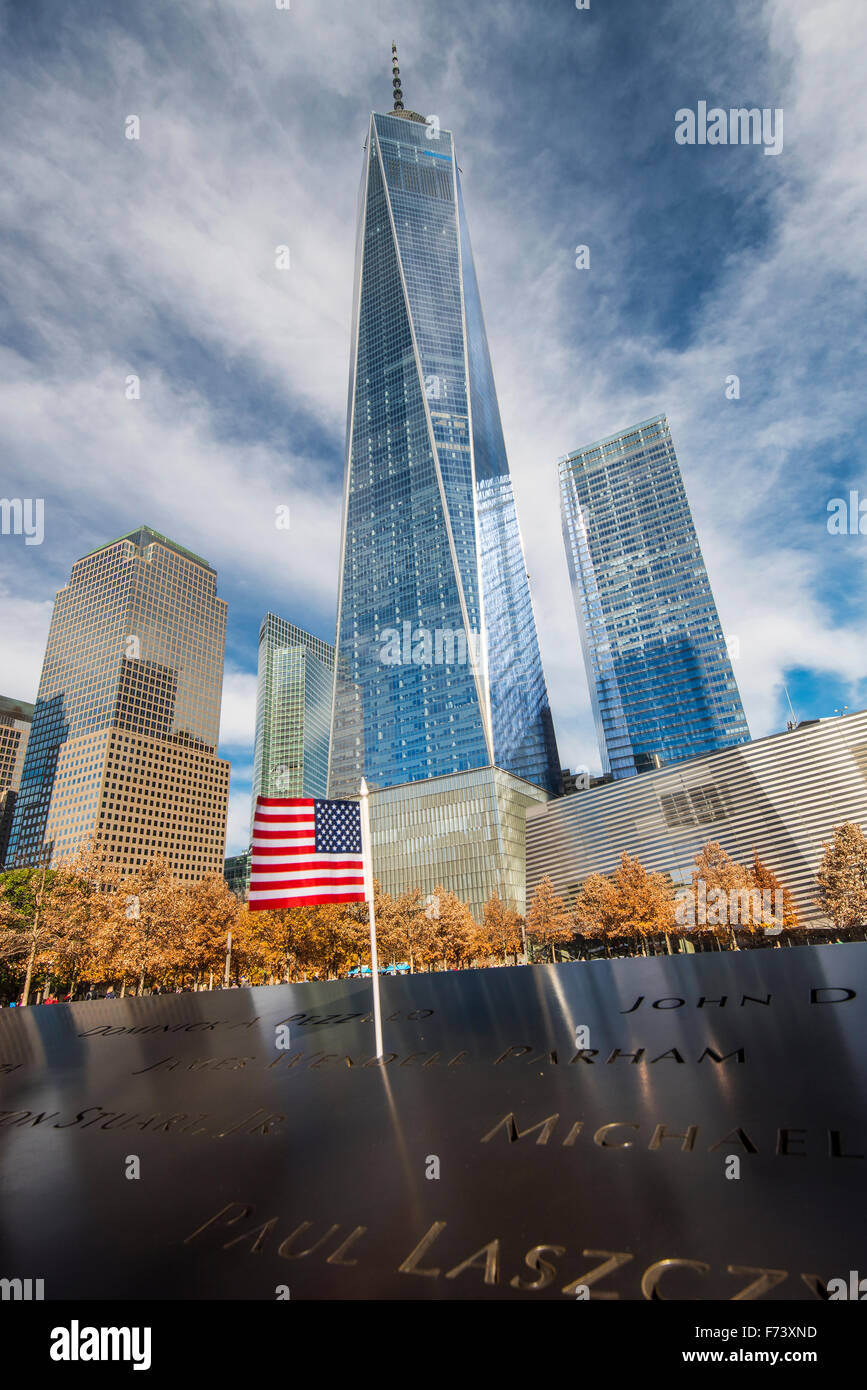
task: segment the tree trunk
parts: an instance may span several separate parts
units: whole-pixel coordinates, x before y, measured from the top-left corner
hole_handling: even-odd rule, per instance
[[[137,991],[136,992],[138,996],[143,996],[143,991],[145,974],[144,967],[142,968],[139,979]]]
[[[22,999],[22,1006],[25,1007],[29,1005],[29,997],[36,951],[36,935],[34,930],[33,940],[29,957]]]

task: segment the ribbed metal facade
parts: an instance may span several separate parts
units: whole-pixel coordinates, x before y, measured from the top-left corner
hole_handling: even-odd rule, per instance
[[[754,850],[794,896],[802,925],[825,925],[825,920],[815,904],[815,876],[822,854],[822,842],[831,838],[833,826],[852,819],[867,830],[867,711],[824,720],[713,753],[654,772],[570,795],[527,810],[527,899],[541,878],[549,874],[558,892],[572,897],[590,872],[612,873],[623,851],[639,858],[648,870],[669,873],[677,884],[690,883],[694,857],[708,840],[717,840],[736,861],[751,864]]]

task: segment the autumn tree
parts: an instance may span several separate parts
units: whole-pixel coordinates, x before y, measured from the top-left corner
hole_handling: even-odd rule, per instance
[[[181,904],[185,928],[178,956],[178,965],[184,971],[194,972],[197,987],[205,974],[222,975],[229,931],[235,928],[239,910],[238,901],[222,876],[215,875],[187,886]]]
[[[846,821],[834,827],[831,841],[823,843],[823,855],[816,877],[819,890],[816,904],[838,929],[864,927],[867,922],[867,837],[858,822]]]
[[[374,880],[373,885],[378,964],[380,969],[405,954],[395,901],[381,886],[378,880]],[[365,966],[371,967],[370,928],[370,908],[367,902],[340,904],[344,920],[343,932],[347,947],[346,963],[360,970]]]
[[[696,908],[696,925],[701,929],[708,928],[719,940],[728,935],[732,946],[737,950],[737,938],[734,928],[737,924],[750,928],[756,921],[761,925],[761,898],[749,869],[734,860],[718,841],[708,841],[695,857],[692,886]],[[678,911],[678,921],[682,921],[682,913]],[[700,921],[703,914],[706,922]]]
[[[398,912],[396,901],[381,886],[378,880],[374,880],[374,907],[378,964],[380,969],[389,964],[395,964],[405,957],[403,925]],[[360,930],[364,959],[370,964],[370,945],[369,908],[367,904],[358,904],[355,915],[363,925]]]
[[[797,930],[799,924],[798,914],[793,896],[788,888],[783,886],[775,873],[761,861],[755,849],[754,858],[750,877],[757,890],[762,894],[762,921],[764,926],[782,926],[785,931]],[[782,906],[782,921],[779,920],[777,909]]]
[[[259,911],[251,911],[247,903],[241,903],[239,907],[232,932],[231,955],[229,971],[242,969],[249,979],[260,974],[264,983],[268,975],[268,952],[266,945],[268,921],[272,914]],[[225,961],[220,973],[222,979],[225,972]]]
[[[432,896],[431,910],[432,932],[428,960],[441,962],[443,966],[465,964],[471,957],[476,925],[468,907],[456,894],[437,885]]]
[[[607,949],[611,938],[614,934],[617,920],[616,895],[611,879],[598,872],[593,872],[585,879],[577,896],[573,912],[573,923],[578,933],[585,937],[594,937],[604,939]]]
[[[613,937],[638,937],[646,954],[646,940],[663,934],[670,952],[669,934],[674,924],[674,890],[669,877],[659,873],[649,873],[637,857],[632,858],[624,851],[618,868],[610,877],[597,873],[588,876],[576,901],[573,920],[582,934],[601,936],[608,944]]]
[[[504,964],[508,964],[508,954],[514,954],[516,962],[518,954],[522,947],[521,917],[502,900],[498,892],[494,889],[484,905],[482,922],[476,932],[476,950],[481,955],[490,956],[502,954]]]
[[[394,937],[399,957],[407,961],[411,974],[421,964],[432,957],[435,939],[435,920],[433,913],[435,902],[424,902],[419,888],[401,894],[394,901]]]
[[[670,953],[668,935],[674,924],[674,889],[670,879],[661,873],[648,872],[637,857],[631,858],[625,851],[621,857],[621,862],[613,876],[617,915],[614,931],[620,935],[638,934],[644,944],[648,938],[662,934],[666,936],[666,943]]]
[[[552,964],[555,959],[555,945],[572,940],[575,934],[575,923],[562,898],[555,893],[552,881],[546,874],[537,884],[526,919],[527,933],[533,942],[543,947],[549,946]]]
[[[236,970],[240,962],[245,962],[249,973],[259,969],[264,978],[294,978],[300,973],[305,973],[311,961],[312,918],[314,908],[303,906],[290,909],[251,911],[248,906],[240,909],[233,934],[233,954]]]
[[[17,962],[24,966],[25,978],[22,994],[22,1004],[27,1007],[35,966],[53,956],[64,926],[62,917],[50,909],[55,873],[44,864],[38,867],[13,869],[2,875],[0,886],[0,899],[2,906],[0,913],[0,956],[11,962]]]
[[[101,850],[92,843],[80,847],[70,859],[62,863],[55,873],[51,897],[51,913],[64,924],[62,932],[58,932],[54,948],[53,965],[60,978],[66,981],[72,995],[81,978],[92,979],[98,973],[100,944],[110,923],[116,904],[115,896],[119,887],[119,874],[107,863]]]
[[[113,945],[110,962],[117,970],[124,990],[128,977],[136,983],[136,994],[143,994],[145,979],[183,966],[185,914],[181,887],[175,882],[169,862],[159,856],[152,859],[138,871],[122,878],[118,892],[113,895],[115,907]]]
[[[329,977],[344,973],[352,963],[369,957],[369,923],[367,904],[364,909],[366,919],[363,923],[347,912],[347,904],[331,903],[316,906],[311,910],[308,958],[317,972]],[[381,901],[383,925],[387,931],[387,912],[385,904]]]

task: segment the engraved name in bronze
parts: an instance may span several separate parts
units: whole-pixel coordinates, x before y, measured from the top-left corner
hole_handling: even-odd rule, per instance
[[[242,1028],[251,1028],[260,1020],[258,1016],[239,1022],[230,1022],[226,1020],[194,1020],[186,1023],[125,1026],[100,1025],[76,1035],[81,1038],[118,1036],[123,1035],[153,1035],[157,1034],[207,1032],[223,1028],[227,1030]]]
[[[685,998],[676,996],[668,996],[650,1002],[648,1008],[665,1011],[685,1007],[694,1007],[700,1009],[708,1007],[718,1007],[723,1008],[729,1006],[729,996],[725,995],[711,997],[703,996],[698,997],[694,1005],[689,1005]],[[809,993],[809,1005],[847,1003],[857,997],[857,991],[845,986],[825,986],[810,988]],[[763,996],[741,995],[739,1001],[735,1000],[730,1006],[743,1008],[752,1005],[770,1007],[772,1003],[772,993],[768,993]],[[646,995],[639,995],[630,1008],[617,1011],[623,1015],[633,1013],[646,1004]]]
[[[535,1293],[550,1288],[562,1275],[554,1261],[566,1257],[568,1280],[558,1292],[574,1298],[584,1285],[591,1299],[614,1300],[637,1295],[655,1301],[670,1299],[671,1280],[678,1272],[688,1278],[693,1296],[701,1297],[701,1280],[714,1272],[724,1277],[730,1289],[729,1301],[757,1300],[789,1278],[798,1278],[815,1298],[828,1299],[827,1282],[811,1272],[792,1276],[787,1269],[727,1264],[717,1271],[706,1261],[664,1255],[644,1267],[636,1267],[634,1252],[592,1248],[570,1251],[567,1243],[538,1243],[526,1250],[520,1263],[513,1263],[508,1240],[495,1236],[470,1252],[454,1225],[447,1237],[448,1221],[435,1220],[393,1272],[404,1276],[462,1281],[469,1289],[472,1282],[489,1287],[504,1284],[520,1292]],[[183,1246],[216,1236],[218,1248],[238,1254],[269,1255],[290,1261],[315,1257],[324,1264],[361,1270],[367,1253],[364,1241],[370,1230],[364,1223],[343,1229],[339,1223],[306,1219],[294,1224],[277,1215],[254,1221],[255,1207],[247,1202],[228,1203],[182,1239]]]
[[[50,1124],[61,1112],[41,1112],[0,1110],[0,1128],[27,1128],[45,1125],[52,1129],[76,1128],[82,1130],[97,1127],[97,1131],[133,1131],[166,1134],[204,1135],[211,1139],[220,1139],[236,1133],[251,1135],[269,1135],[278,1131],[288,1118],[283,1114],[269,1113],[259,1108],[236,1123],[227,1124],[219,1118],[205,1113],[195,1114],[184,1112],[170,1115],[157,1112],[113,1112],[95,1104],[82,1110],[72,1118]]]
[[[535,1135],[535,1145],[544,1147],[552,1141],[563,1147],[573,1147],[580,1138],[585,1144],[590,1137],[599,1148],[623,1150],[642,1146],[652,1151],[662,1149],[665,1141],[680,1141],[681,1152],[695,1152],[700,1126],[691,1123],[680,1131],[659,1122],[651,1127],[636,1121],[611,1121],[595,1128],[591,1136],[583,1120],[562,1121],[558,1111],[520,1129],[514,1112],[508,1112],[480,1138],[480,1143],[489,1144],[500,1134],[512,1145]],[[737,1146],[744,1154],[755,1155],[763,1151],[781,1157],[799,1157],[816,1156],[816,1134],[812,1137],[813,1149],[808,1153],[808,1129],[789,1126],[776,1128],[774,1148],[770,1151],[766,1144],[762,1151],[743,1126],[735,1126],[706,1148],[708,1153]],[[863,1159],[865,1155],[848,1146],[839,1129],[824,1129],[824,1156],[834,1159]]]

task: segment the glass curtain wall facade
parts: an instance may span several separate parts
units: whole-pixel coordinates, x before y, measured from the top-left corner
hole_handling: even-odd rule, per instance
[[[324,798],[327,793],[334,664],[334,647],[270,612],[262,620],[259,637],[257,707],[252,806],[254,812],[257,796],[301,796]]]
[[[4,864],[13,817],[16,798],[20,783],[34,709],[32,704],[0,696],[0,869]]]
[[[61,861],[94,839],[122,872],[134,872],[156,854],[166,857],[178,879],[193,880],[223,871],[228,796],[229,764],[217,758],[227,605],[216,594],[216,573],[204,560],[144,526],[76,561],[68,584],[57,595],[9,843],[6,866]]]
[[[249,894],[250,872],[250,865],[251,859],[249,851],[242,854],[226,858],[224,866],[224,878],[230,890],[241,902],[247,901]]]
[[[371,116],[360,196],[347,435],[347,456],[337,632],[337,674],[331,756],[330,795],[355,795],[362,775],[380,787],[495,764],[554,793],[559,785],[559,766],[451,133],[407,110]]]
[[[616,778],[632,776],[663,763],[675,762],[749,740],[749,731],[693,523],[666,417],[661,415],[561,458],[559,465],[563,534],[590,693],[604,767]]]

